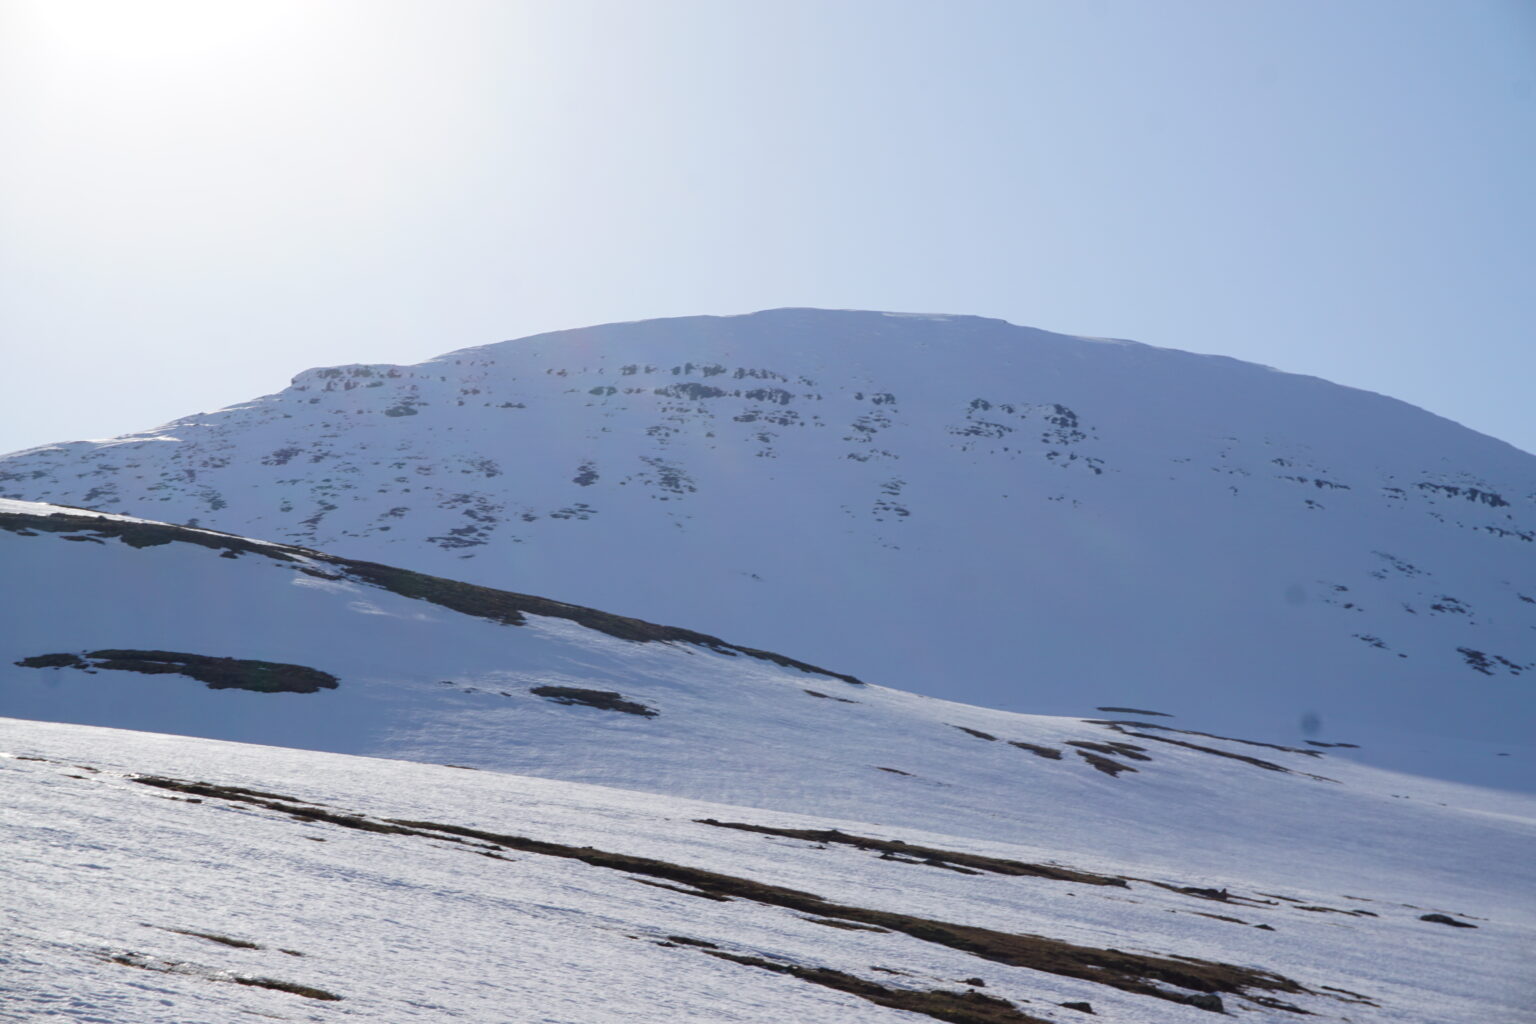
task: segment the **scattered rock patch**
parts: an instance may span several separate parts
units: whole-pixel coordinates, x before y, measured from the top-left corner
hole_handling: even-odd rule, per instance
[[[1014,876],[1028,876],[1094,885],[1124,887],[1128,884],[1123,879],[1054,865],[1036,864],[911,844],[898,840],[886,840],[846,833],[836,829],[824,830],[782,828],[735,822],[724,822],[713,819],[696,819],[697,823],[716,827],[795,839],[813,843],[847,845],[857,849],[904,855],[912,862],[936,866],[958,866],[995,874]]]
[[[1076,753],[1098,771],[1115,777],[1124,772],[1137,772],[1136,768],[1123,764],[1105,756],[1085,750],[1079,749]]]
[[[29,668],[65,667],[88,671],[111,670],[153,674],[179,674],[205,683],[209,689],[240,689],[263,693],[315,693],[322,689],[335,689],[340,684],[335,676],[306,666],[178,652],[104,649],[80,654],[45,654],[22,659],[14,664]]]
[[[1436,913],[1421,915],[1419,919],[1423,921],[1442,924],[1458,928],[1477,928],[1477,926],[1468,922],[1461,921],[1444,914]]]
[[[646,717],[656,717],[658,713],[653,709],[641,703],[625,700],[619,692],[559,686],[538,686],[530,689],[530,693],[563,705],[580,705]]]
[[[1060,760],[1062,756],[1061,750],[1047,746],[1039,745],[1024,741],[1010,740],[1009,744],[1018,748],[1029,751],[1043,758]]]

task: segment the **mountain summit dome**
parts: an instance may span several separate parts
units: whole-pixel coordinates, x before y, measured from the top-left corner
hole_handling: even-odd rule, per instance
[[[785,309],[732,317],[692,317],[597,326],[465,349],[413,366],[359,365],[306,370],[283,392],[123,438],[42,447],[0,459],[0,496],[101,509],[279,540],[702,630],[919,693],[1048,715],[1124,706],[1199,715],[1201,721],[1286,742],[1359,743],[1358,758],[1497,785],[1534,785],[1532,748],[1522,734],[1536,707],[1536,457],[1390,398],[1225,358],[1047,332],[976,317]]]

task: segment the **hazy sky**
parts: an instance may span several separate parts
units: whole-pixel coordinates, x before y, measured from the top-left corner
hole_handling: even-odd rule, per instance
[[[352,362],[413,362],[464,346],[596,322],[797,305],[975,313],[1045,328],[1231,355],[1394,395],[1536,452],[1536,14],[1532,0],[868,0],[0,0],[0,450],[130,431],[277,390],[304,367]]]

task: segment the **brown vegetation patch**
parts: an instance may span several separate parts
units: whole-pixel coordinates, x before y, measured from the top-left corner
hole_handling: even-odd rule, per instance
[[[997,740],[997,737],[988,733],[978,730],[963,726],[952,726],[970,735],[984,740],[993,741]]]
[[[632,881],[682,894],[706,899],[719,902],[732,902],[731,898],[680,886],[671,885],[642,878],[631,878]]]
[[[163,930],[182,935],[199,938],[235,948],[259,950],[265,948],[257,943],[229,936],[192,930],[172,928],[167,928]]]
[[[1044,936],[1005,932],[900,913],[835,903],[808,892],[650,858],[441,823],[402,819],[381,820],[251,796],[238,788],[140,775],[133,782],[265,807],[301,821],[322,821],[348,828],[472,845],[575,860],[592,866],[688,886],[700,892],[783,908],[805,915],[871,925],[987,960],[1097,983],[1123,991],[1215,1011],[1222,1010],[1221,994],[1310,993],[1296,981],[1262,969],[1178,956],[1161,956],[1085,946]]]
[[[307,802],[288,797],[235,787],[184,781],[154,776],[137,776],[130,781],[153,787],[181,792],[203,797],[250,803],[287,814],[294,819],[304,821],[321,821],[370,832],[407,835],[422,834],[395,825],[374,821],[363,816],[333,812]]]
[[[311,999],[325,1001],[340,1001],[343,997],[319,988],[263,977],[237,976],[229,978],[233,983],[285,992]]]
[[[656,717],[658,713],[653,709],[640,703],[624,700],[619,692],[559,686],[538,686],[530,689],[530,693],[563,705],[579,705],[619,712],[645,717]]]
[[[1321,913],[1336,913],[1351,916],[1363,916],[1378,917],[1379,915],[1371,911],[1361,909],[1347,910],[1319,905],[1299,905],[1293,908],[1302,911]]]
[[[230,983],[279,991],[321,1001],[341,1001],[344,997],[319,988],[265,977],[224,974],[181,961],[165,960],[134,952],[107,954],[103,959],[125,966],[161,973],[198,977],[209,981]]]
[[[1379,1005],[1367,997],[1349,990],[1321,984],[1320,989],[1332,993],[1336,993],[1335,997],[1342,1001],[1367,1005],[1375,1007]]]
[[[869,925],[860,924],[832,919],[812,917],[803,918],[808,922],[839,929],[880,933],[888,933],[887,929]]]
[[[1124,887],[1128,884],[1122,879],[1054,865],[1036,864],[911,844],[898,840],[885,840],[845,833],[835,829],[823,830],[781,828],[736,822],[724,822],[713,819],[696,819],[697,823],[716,827],[796,839],[814,843],[848,845],[861,850],[871,850],[905,855],[917,863],[933,866],[961,866],[979,871],[1010,876],[1026,876],[1094,885]]]
[[[1256,896],[1246,896],[1232,893],[1226,888],[1215,888],[1195,886],[1183,886],[1167,882],[1133,876],[1125,876],[1128,881],[1139,882],[1179,894],[1205,900],[1252,907],[1272,907],[1280,905],[1273,899],[1261,899]],[[1267,928],[1266,924],[1254,927]]]
[[[1059,749],[1017,740],[1010,740],[1009,744],[1018,748],[1029,751],[1043,758],[1058,760],[1062,758],[1062,753]]]
[[[822,967],[808,967],[707,949],[706,954],[724,960],[795,977],[801,980],[853,995],[881,1006],[921,1014],[952,1024],[1051,1024],[1047,1020],[1024,1013],[1007,1000],[974,991],[918,990],[894,988],[838,970]]]

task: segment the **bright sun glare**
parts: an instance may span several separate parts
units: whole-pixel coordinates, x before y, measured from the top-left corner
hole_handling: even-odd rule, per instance
[[[21,29],[35,45],[47,51],[109,61],[127,60],[150,63],[223,56],[247,47],[264,45],[303,17],[305,5],[282,0],[261,3],[219,2],[212,0],[34,0],[21,6],[18,18]]]

